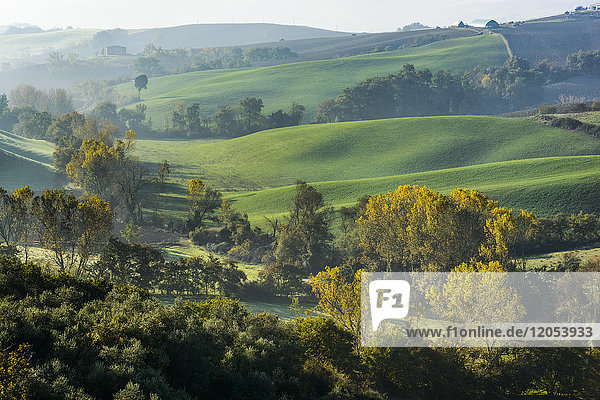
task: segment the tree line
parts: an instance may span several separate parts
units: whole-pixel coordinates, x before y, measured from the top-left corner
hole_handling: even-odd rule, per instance
[[[173,136],[204,137],[209,136],[238,137],[262,130],[293,126],[301,124],[305,108],[301,104],[293,103],[288,111],[278,110],[266,116],[262,113],[264,106],[262,99],[253,97],[247,97],[240,100],[237,106],[219,105],[217,110],[213,115],[205,116],[200,115],[200,106],[197,102],[188,106],[184,103],[180,103],[173,111],[171,119],[171,126],[168,130],[169,134]]]
[[[28,186],[9,193],[0,187],[0,255],[16,255],[21,253],[26,261],[31,258],[31,247],[39,247],[46,251],[47,257],[62,272],[69,273],[76,277],[103,278],[109,281],[133,285],[161,294],[209,295],[214,294],[230,295],[239,292],[246,277],[232,260],[223,261],[213,256],[184,259],[174,262],[166,262],[160,251],[134,240],[130,244],[112,236],[114,214],[108,202],[100,200],[96,195],[78,198],[62,190],[48,190],[37,196]]]
[[[71,136],[76,131],[85,125],[111,126],[114,135],[119,130],[131,130],[154,136],[160,133],[153,129],[153,120],[146,115],[147,107],[143,104],[137,104],[133,107],[117,109],[117,105],[111,101],[100,102],[86,115],[73,111],[72,103],[61,110],[69,111],[55,114],[35,108],[14,106],[12,91],[9,103],[9,96],[0,95],[0,128],[28,138],[48,140],[58,144],[61,139]],[[287,111],[280,109],[267,115],[263,114],[264,104],[261,98],[247,97],[240,100],[236,106],[220,105],[215,113],[202,116],[199,103],[188,105],[181,103],[174,109],[163,134],[173,137],[206,137],[211,136],[238,137],[262,130],[301,125],[306,107],[294,102]],[[32,87],[25,91],[33,96],[14,104],[39,104],[39,99],[35,101],[35,93],[45,93]],[[90,90],[100,90],[95,86],[91,86]]]
[[[397,73],[382,77],[370,78],[345,89],[335,98],[326,99],[319,106],[312,122],[320,123],[416,116],[472,114],[496,114],[509,112],[540,103],[543,98],[543,85],[563,81],[574,76],[585,74],[596,75],[600,73],[600,51],[581,51],[567,56],[567,66],[563,68],[544,59],[534,68],[527,59],[512,56],[501,67],[476,68],[471,71],[455,72],[440,70],[433,72],[428,69],[417,70],[412,64],[407,64]]]
[[[549,80],[549,74],[537,69],[532,69],[528,61],[524,59],[512,57],[501,67],[480,68],[466,72],[451,72],[447,70],[440,70],[433,73],[428,69],[416,69],[412,64],[407,64],[397,73],[382,77],[371,78],[343,90],[337,98],[324,100],[319,106],[313,122],[319,123],[415,116],[498,113],[541,102],[543,93],[542,86]]]
[[[76,116],[77,121],[82,121],[89,116],[101,124],[105,119],[119,129],[128,129],[146,132],[152,132],[152,120],[146,116],[146,105],[138,104],[133,108],[124,108],[117,111],[117,105],[111,101],[106,101],[99,103],[91,110],[87,116],[74,111],[71,95],[65,89],[53,89],[47,92],[38,90],[29,85],[24,85],[13,89],[7,97],[5,93],[0,96],[0,128],[24,137],[47,140],[56,142],[60,135],[57,133],[57,129],[64,131],[66,124]]]
[[[252,67],[252,63],[276,61],[296,58],[298,55],[285,46],[263,47],[256,47],[244,49],[237,47],[207,47],[200,49],[184,49],[180,48],[166,49],[149,43],[135,61],[134,66],[136,73],[152,76],[206,70]]]

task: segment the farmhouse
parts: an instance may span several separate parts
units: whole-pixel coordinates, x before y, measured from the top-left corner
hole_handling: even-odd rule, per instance
[[[477,19],[472,21],[470,25],[474,27],[483,28],[493,29],[498,28],[500,27],[498,22],[492,19]]]
[[[112,55],[126,55],[126,47],[124,46],[116,45],[112,45],[103,49],[103,55],[107,56]]]
[[[456,21],[456,22],[452,24],[452,27],[464,28],[466,26],[463,21]]]

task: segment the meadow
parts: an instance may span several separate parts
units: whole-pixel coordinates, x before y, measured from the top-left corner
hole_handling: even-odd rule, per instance
[[[458,187],[479,190],[504,207],[516,209],[526,209],[538,216],[551,216],[559,213],[600,212],[596,199],[600,196],[600,156],[580,156],[578,157],[553,157],[510,161],[377,178],[313,183],[313,186],[323,193],[324,200],[336,208],[353,205],[360,196],[367,194],[371,195],[395,190],[398,186],[407,184],[425,186],[446,194]],[[234,207],[247,213],[251,221],[260,225],[265,225],[264,217],[281,219],[288,213],[293,201],[295,189],[292,185],[278,188],[246,193],[230,193],[228,196]]]
[[[27,185],[38,192],[48,188],[56,188],[64,186],[67,183],[65,179],[56,174],[54,169],[52,155],[54,148],[51,143],[41,140],[28,139],[0,130],[0,179],[1,185],[4,189],[10,190]]]
[[[241,98],[252,96],[262,98],[267,113],[280,109],[287,110],[293,101],[306,106],[305,120],[310,121],[319,103],[328,98],[337,96],[341,90],[367,78],[386,75],[396,72],[406,63],[411,63],[420,68],[460,70],[468,70],[478,66],[484,67],[502,64],[508,57],[504,43],[499,35],[482,35],[473,37],[446,40],[419,47],[402,49],[380,53],[328,60],[301,62],[270,67],[227,70],[201,71],[151,78],[147,90],[142,91],[142,103],[148,107],[147,114],[152,118],[154,129],[163,129],[170,119],[174,108],[181,102],[188,104],[199,103],[201,115],[213,114],[220,104],[236,105]],[[138,94],[131,82],[114,87],[120,94],[127,97]]]
[[[220,142],[139,140],[136,148],[141,160],[153,169],[165,158],[172,162],[171,184],[163,197],[162,207],[167,215],[182,215],[186,208],[185,196],[188,180],[197,177],[226,192],[238,210],[245,212],[256,222],[262,221],[262,215],[276,216],[287,211],[293,196],[293,184],[299,179],[314,183],[324,194],[326,200],[336,206],[351,204],[362,194],[373,194],[395,189],[400,184],[425,184],[445,193],[456,187],[480,189],[507,206],[527,208],[542,215],[579,210],[593,211],[598,207],[592,202],[598,187],[600,140],[582,133],[551,128],[526,119],[510,119],[491,117],[458,116],[444,117],[410,118],[302,126],[260,132],[240,138]]]

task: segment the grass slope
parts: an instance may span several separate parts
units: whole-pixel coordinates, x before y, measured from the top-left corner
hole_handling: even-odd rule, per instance
[[[600,156],[580,156],[578,157],[552,157],[511,161],[378,178],[314,183],[315,187],[324,194],[325,200],[336,207],[354,204],[357,198],[365,194],[375,194],[395,190],[398,186],[406,184],[424,185],[447,194],[457,187],[481,190],[492,199],[509,208],[522,208],[527,209],[541,216],[549,216],[561,212],[600,212],[600,206],[596,200],[600,194]],[[235,208],[246,211],[253,222],[262,223],[264,216],[281,218],[289,209],[294,195],[294,186],[288,186],[279,188],[233,195],[229,196]]]
[[[149,42],[164,48],[195,48],[235,46],[268,42],[278,42],[282,39],[289,40],[296,40],[314,38],[345,37],[351,35],[346,33],[304,26],[274,24],[268,23],[217,23],[213,24],[195,24],[161,28],[130,30],[125,44],[133,55],[142,51]]]
[[[27,139],[4,131],[0,131],[0,186],[7,190],[10,190],[27,185],[31,186],[34,190],[39,191],[49,188],[57,188],[66,184],[66,181],[54,172],[52,165],[52,157],[53,147],[50,143],[40,140]]]
[[[267,131],[232,140],[208,143],[203,141],[138,141],[137,150],[142,160],[150,164],[154,170],[165,157],[171,161],[172,169],[171,182],[161,207],[166,214],[182,216],[186,208],[185,194],[189,178],[200,177],[215,187],[226,190],[238,209],[248,213],[255,222],[261,220],[263,215],[278,215],[288,209],[293,193],[292,185],[299,178],[316,184],[325,194],[326,200],[337,206],[353,203],[359,196],[392,190],[401,184],[426,184],[437,190],[448,191],[456,187],[478,188],[507,206],[527,208],[542,215],[579,210],[592,211],[599,207],[593,201],[599,194],[600,140],[578,132],[555,129],[524,119],[508,119],[493,117],[442,117],[410,118],[304,126]]]
[[[455,116],[442,117],[409,118],[303,126],[265,131],[239,138],[221,142],[140,140],[137,145],[137,151],[143,161],[151,163],[162,162],[165,158],[171,161],[175,180],[183,185],[191,178],[200,177],[213,186],[227,190],[263,189],[293,184],[298,179],[316,182],[380,177],[503,161],[543,157],[600,154],[600,140],[581,133],[550,128],[529,120],[489,117]]]
[[[482,35],[473,37],[447,40],[416,48],[405,49],[382,53],[328,60],[295,63],[271,67],[235,70],[201,71],[155,78],[151,78],[147,90],[142,93],[143,102],[148,108],[148,115],[152,117],[156,128],[163,128],[166,117],[169,120],[173,110],[180,101],[189,104],[196,102],[200,104],[201,114],[209,114],[215,112],[219,104],[236,104],[241,99],[247,96],[261,97],[266,105],[265,111],[269,112],[280,108],[287,109],[295,101],[305,106],[307,118],[312,118],[318,104],[325,99],[337,96],[342,89],[370,77],[385,75],[398,71],[404,63],[412,63],[419,67],[427,67],[434,70],[441,69],[462,70],[471,69],[477,65],[484,66],[497,65],[503,63],[507,57],[505,45],[498,35]],[[135,93],[132,82],[115,87],[122,95],[129,96]]]
[[[372,52],[375,47],[380,46],[384,47],[389,46],[394,49],[401,47],[411,47],[418,38],[422,38],[428,35],[440,38],[448,39],[474,36],[480,34],[476,31],[465,29],[446,28],[448,29],[427,29],[404,32],[364,33],[338,37],[324,37],[312,39],[286,40],[284,45],[299,55],[297,59],[291,60],[275,61],[261,66],[284,64],[292,62],[322,60],[359,55]],[[259,46],[281,46],[282,42],[276,42],[259,44]],[[240,46],[244,49],[258,46],[254,45]]]

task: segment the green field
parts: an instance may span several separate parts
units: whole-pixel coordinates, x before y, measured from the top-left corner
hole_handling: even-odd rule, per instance
[[[597,209],[595,203],[599,168],[600,140],[582,133],[551,128],[526,119],[509,119],[490,117],[457,116],[446,117],[409,118],[303,126],[260,132],[244,137],[221,142],[140,140],[136,148],[141,159],[153,169],[165,158],[172,162],[171,184],[165,197],[164,208],[166,213],[182,213],[186,208],[185,193],[188,180],[197,177],[228,193],[239,210],[248,212],[254,220],[287,211],[293,195],[293,188],[277,188],[294,184],[297,179],[313,182],[324,192],[326,200],[336,205],[352,203],[362,194],[371,194],[391,190],[403,183],[424,184],[445,192],[456,187],[477,188],[500,200],[503,205],[526,208],[544,215],[561,211]]]
[[[142,98],[156,129],[164,128],[165,117],[169,118],[178,103],[199,103],[202,114],[208,115],[216,111],[218,104],[235,105],[241,98],[252,96],[263,98],[266,113],[280,108],[287,109],[293,101],[305,105],[307,120],[311,119],[319,103],[327,98],[336,97],[342,89],[370,77],[386,75],[398,71],[405,63],[412,63],[418,67],[426,67],[432,69],[468,70],[478,66],[489,66],[502,64],[507,58],[506,48],[499,35],[483,35],[474,37],[447,40],[420,47],[338,59],[295,63],[272,67],[260,68],[193,72],[150,79],[147,91],[143,91]],[[116,86],[117,91],[124,96],[138,95],[131,82]]]
[[[137,142],[137,149],[142,161],[156,163],[166,158],[171,162],[173,169],[172,177],[183,184],[190,179],[198,177],[223,190],[255,190],[289,185],[300,179],[311,181],[326,181],[381,177],[503,161],[554,156],[589,155],[600,154],[600,141],[586,134],[552,128],[527,120],[490,117],[457,116],[443,117],[408,118],[300,126],[260,132],[243,137],[220,142],[141,140]]]
[[[351,205],[363,194],[375,194],[395,190],[398,186],[406,184],[427,186],[433,189],[447,194],[457,187],[480,190],[501,205],[510,208],[523,208],[533,212],[539,216],[550,216],[560,212],[570,213],[585,212],[600,212],[600,206],[597,201],[600,196],[600,156],[580,156],[578,157],[552,157],[511,161],[378,178],[325,182],[319,182],[312,184],[324,194],[324,199],[335,207]],[[295,187],[291,186],[246,193],[233,194],[229,196],[235,208],[247,212],[252,222],[264,224],[263,216],[281,218],[288,212],[293,200]]]
[[[27,185],[31,186],[33,190],[40,191],[47,188],[57,188],[65,185],[66,181],[54,172],[52,154],[54,149],[53,145],[46,141],[40,140],[27,139],[4,131],[0,131],[0,186],[8,190],[10,190]]]

